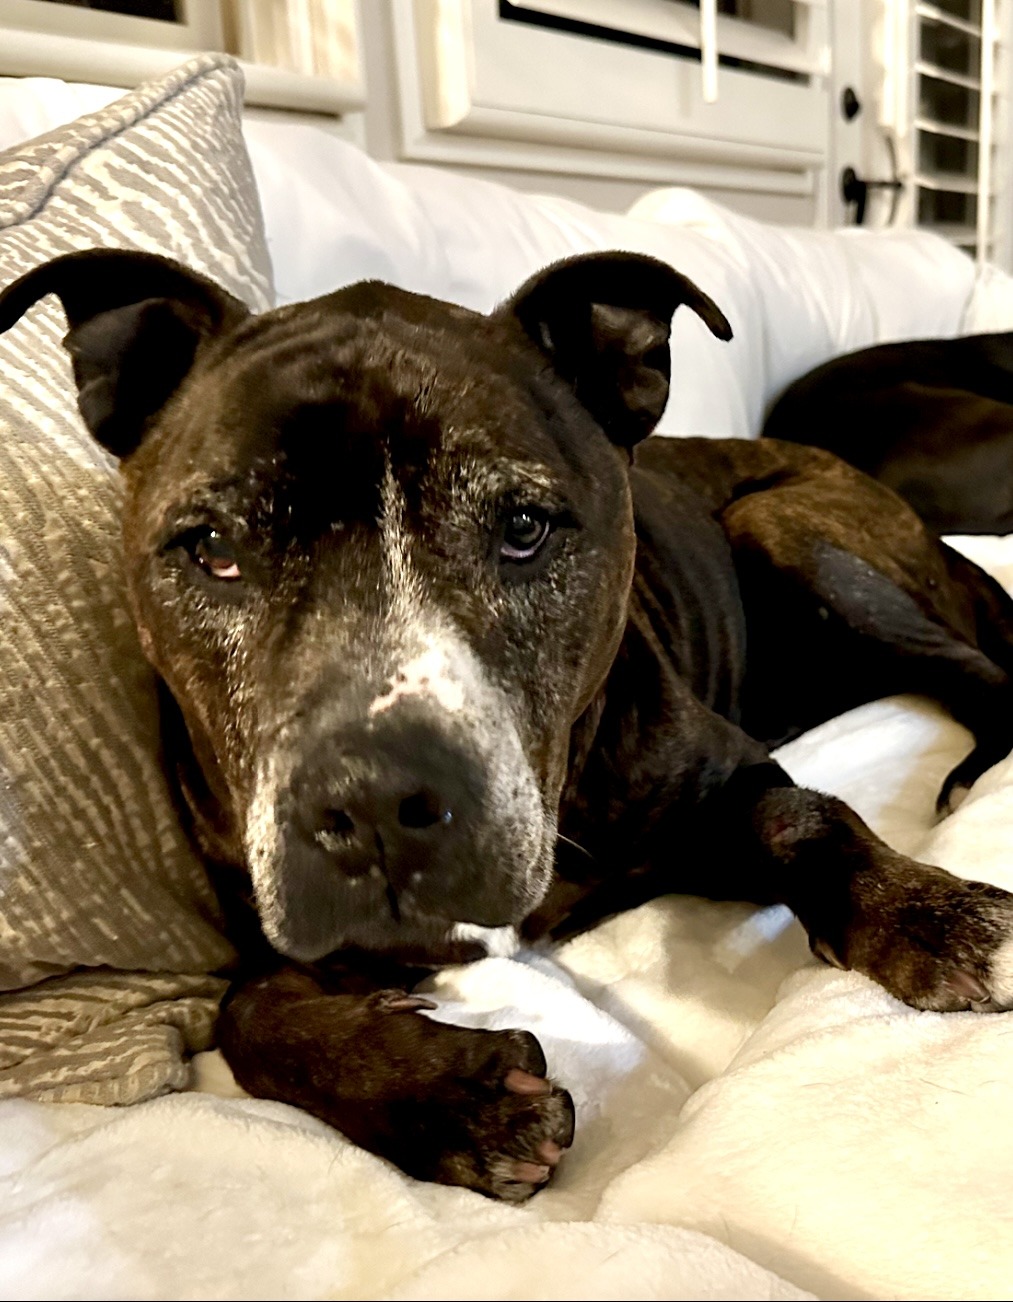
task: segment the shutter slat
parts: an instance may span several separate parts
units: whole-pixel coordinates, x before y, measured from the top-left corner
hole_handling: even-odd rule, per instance
[[[915,6],[916,16],[955,29],[973,37],[980,37],[982,30],[981,26],[955,16],[930,3],[919,2]]]
[[[980,80],[949,70],[922,60],[917,60],[914,65],[915,71],[923,75],[968,89],[977,91],[981,89],[981,84]]]
[[[697,7],[675,0],[594,0],[524,0],[524,7],[554,16],[625,32],[699,50],[701,45],[700,12]],[[718,14],[716,23],[717,45],[719,55],[805,75],[827,75],[830,67],[829,50],[825,47],[811,51],[799,41],[753,22]],[[825,8],[826,0],[792,0],[795,5],[804,9]]]
[[[919,116],[913,120],[914,129],[934,134],[943,135],[976,143],[980,137],[977,129],[967,128],[927,117]]]
[[[955,193],[975,195],[979,193],[979,187],[977,175],[962,175],[958,173],[937,172],[924,170],[915,174],[912,179],[914,184],[922,188],[949,193]]]

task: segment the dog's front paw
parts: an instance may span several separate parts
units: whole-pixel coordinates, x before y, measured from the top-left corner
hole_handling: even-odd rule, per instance
[[[573,1138],[574,1112],[569,1094],[548,1080],[545,1057],[536,1037],[522,1030],[495,1031],[454,1026],[423,1015],[437,1006],[427,998],[398,989],[377,989],[366,995],[327,994],[312,973],[286,968],[239,986],[223,1009],[218,1039],[238,1082],[256,1097],[273,1098],[308,1110],[366,1149],[383,1156],[416,1178],[461,1186],[507,1201],[523,1202],[547,1182]]]
[[[389,1117],[396,1139],[387,1154],[415,1178],[462,1186],[505,1201],[524,1202],[549,1181],[563,1154],[573,1141],[574,1112],[570,1094],[547,1080],[545,1058],[535,1037],[524,1031],[480,1031],[429,1023],[440,1028],[436,1042],[447,1068],[419,1098],[404,1098],[392,1104]]]
[[[819,938],[811,941],[813,952],[828,962],[865,973],[907,1004],[922,1010],[995,1012],[1013,1008],[1013,895],[988,883],[958,879],[943,870],[904,860],[902,870],[881,883],[875,909],[862,909],[850,924],[842,944],[833,947]]]

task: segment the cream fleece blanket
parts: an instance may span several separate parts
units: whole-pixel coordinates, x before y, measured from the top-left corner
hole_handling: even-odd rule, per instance
[[[197,1090],[123,1110],[11,1100],[0,1103],[0,1297],[149,1298],[992,1298],[1008,1296],[1013,1272],[1013,1017],[914,1013],[862,978],[812,964],[799,929],[785,912],[669,898],[619,918],[551,953],[533,952],[444,973],[434,983],[442,1017],[485,1025],[525,1025],[539,1034],[558,1078],[574,1092],[579,1136],[554,1185],[522,1209],[504,1207],[462,1191],[416,1184],[292,1108],[239,1097],[217,1053],[200,1055]],[[959,872],[1013,887],[1013,758],[987,773],[955,816],[933,829],[932,806],[938,783],[969,745],[965,732],[924,702],[900,697],[854,710],[783,749],[782,760],[799,780],[844,795],[894,844]],[[1007,583],[1013,583],[1013,540],[978,539],[961,544]]]

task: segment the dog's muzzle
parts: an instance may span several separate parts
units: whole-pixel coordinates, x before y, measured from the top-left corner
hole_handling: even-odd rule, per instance
[[[484,712],[443,710],[438,702],[410,698],[374,714],[361,706],[334,714],[304,753],[276,751],[262,769],[247,827],[247,851],[265,934],[282,953],[307,962],[348,946],[383,949],[422,945],[444,938],[457,923],[493,928],[517,924],[543,895],[551,868],[554,830],[512,723],[499,711],[492,726],[483,726]]]
[[[295,775],[292,784],[292,828],[311,846],[324,850],[332,867],[352,881],[369,876],[384,878],[397,897],[413,887],[418,895],[432,894],[432,874],[460,873],[459,857],[466,853],[487,798],[478,759],[421,719],[390,718],[345,729],[325,741]]]

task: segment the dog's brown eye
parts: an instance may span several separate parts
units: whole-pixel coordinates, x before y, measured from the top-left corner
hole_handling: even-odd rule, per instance
[[[221,533],[212,529],[202,535],[196,542],[193,549],[193,556],[196,561],[207,574],[219,580],[233,581],[242,577],[234,549]]]
[[[523,561],[532,559],[539,551],[548,537],[550,530],[550,522],[545,513],[537,508],[522,507],[512,512],[505,520],[503,539],[500,550],[500,559],[511,561]]]

